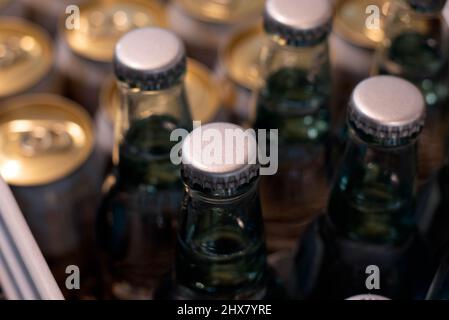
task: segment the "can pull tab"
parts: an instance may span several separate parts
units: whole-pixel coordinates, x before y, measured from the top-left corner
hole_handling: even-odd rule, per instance
[[[23,155],[31,157],[41,154],[63,152],[72,147],[73,143],[72,138],[62,126],[57,124],[49,127],[38,126],[29,131],[21,132],[20,139],[20,149]]]
[[[33,44],[29,42],[34,41],[29,37],[25,37],[21,38],[17,37],[10,37],[1,42],[0,43],[0,68],[6,68],[18,63],[22,60],[26,58],[28,51]]]

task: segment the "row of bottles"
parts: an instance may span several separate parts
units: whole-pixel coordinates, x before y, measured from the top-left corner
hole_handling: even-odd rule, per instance
[[[435,217],[445,216],[444,193],[436,206],[442,210],[438,215],[426,212],[429,228],[423,229],[424,214],[419,209],[427,206],[428,197],[416,197],[417,186],[436,184],[427,182],[441,165],[445,150],[445,108],[448,102],[447,42],[442,30],[441,9],[445,1],[411,1],[389,16],[385,42],[377,57],[378,74],[358,84],[349,101],[345,120],[332,129],[330,115],[331,82],[327,40],[332,22],[332,7],[327,0],[267,0],[264,15],[265,42],[260,54],[263,81],[255,93],[253,129],[278,129],[278,140],[265,142],[277,144],[279,157],[277,174],[259,177],[259,166],[248,162],[255,154],[245,153],[246,164],[219,165],[206,163],[201,156],[208,144],[190,148],[192,139],[201,139],[201,129],[213,129],[223,134],[227,129],[240,129],[232,124],[216,123],[194,129],[183,143],[181,166],[174,164],[172,158],[177,142],[169,138],[175,129],[192,130],[192,124],[183,84],[186,62],[184,46],[178,38],[164,29],[142,28],[127,33],[116,45],[114,67],[121,94],[121,108],[116,117],[116,142],[113,174],[106,179],[107,192],[98,214],[97,229],[101,245],[105,298],[132,299],[165,298],[190,299],[258,299],[283,296],[266,261],[266,253],[289,249],[299,240],[290,270],[281,277],[290,296],[296,298],[322,298],[343,299],[367,292],[365,268],[372,265],[380,270],[380,289],[375,292],[392,299],[423,299],[442,253],[434,249],[445,244],[432,239],[426,230],[433,230]],[[444,277],[444,269],[433,287],[434,292]],[[212,145],[218,148],[225,142],[214,141]],[[252,136],[247,143],[258,144]],[[261,201],[257,194],[260,179]],[[340,132],[336,139],[331,132]]]
[[[186,53],[200,57],[212,53],[210,64],[217,59],[218,51],[205,42],[198,44],[202,34],[221,35],[209,43],[221,42],[226,30],[208,28],[218,21],[198,21],[204,31],[195,35],[181,22],[176,30],[187,46],[173,33],[151,22],[159,16],[157,9],[152,19],[133,15],[145,22],[112,34],[118,40],[112,57],[113,38],[106,47],[85,45],[74,30],[63,33],[69,47],[74,45],[95,54],[107,48],[107,66],[113,66],[116,83],[111,83],[111,100],[104,103],[114,118],[114,146],[111,171],[103,183],[103,197],[96,216],[90,213],[97,208],[93,200],[84,202],[86,223],[73,222],[82,230],[83,248],[78,255],[88,255],[89,261],[78,263],[72,253],[67,261],[56,255],[56,249],[70,247],[63,241],[52,241],[49,228],[78,240],[63,228],[45,224],[40,215],[27,222],[40,227],[47,246],[40,244],[45,251],[53,250],[59,266],[55,273],[63,278],[66,264],[78,264],[82,270],[80,298],[127,299],[276,299],[282,298],[315,299],[378,299],[377,294],[393,299],[423,299],[437,268],[449,250],[449,164],[445,164],[447,136],[447,108],[449,101],[448,28],[440,13],[447,0],[391,0],[383,7],[382,40],[376,53],[370,77],[351,89],[352,95],[342,106],[335,98],[329,37],[332,31],[335,6],[329,0],[266,0],[262,25],[252,29],[259,56],[256,74],[245,92],[245,99],[229,94],[229,100],[238,100],[251,110],[252,118],[241,126],[223,122],[196,127],[195,121],[212,119],[219,107],[218,94],[205,85],[196,90],[196,95],[218,96],[212,106],[192,98],[186,69],[193,65]],[[80,63],[83,52],[71,48],[59,62],[73,81],[71,94],[93,113],[99,100],[93,93],[104,79],[106,69],[98,74],[100,63]],[[228,141],[213,140],[194,146],[208,129],[223,137],[227,131],[237,132],[236,140],[247,140],[244,148],[231,150],[243,157],[243,163],[209,163],[203,156],[205,152],[227,147]],[[68,200],[77,198],[70,179],[65,188],[39,185],[42,192],[52,192],[52,206],[41,211],[80,210]],[[19,140],[28,168],[35,162],[28,152],[47,145],[35,123],[33,135],[24,132]],[[427,297],[432,299],[448,298],[448,262],[442,265]],[[90,193],[103,171],[88,163],[76,185],[81,195]],[[380,289],[369,290],[366,284],[367,268],[379,269]],[[265,141],[259,136],[247,135],[247,127],[256,131],[278,130]],[[26,191],[30,208],[43,201],[35,189]],[[257,148],[266,144],[270,164],[259,164]],[[3,122],[23,120],[24,112],[11,119],[11,115],[0,117],[0,128],[12,137]],[[240,7],[239,1],[202,1],[223,8]],[[51,132],[55,142],[66,142],[59,135],[59,126]],[[89,131],[89,152],[95,149],[93,133]],[[260,174],[268,166],[275,166],[276,174]],[[68,148],[62,146],[51,155],[59,158]],[[248,2],[248,8],[260,8],[262,0]],[[107,34],[110,20],[99,32]],[[78,158],[68,155],[66,166]],[[44,175],[58,170],[37,170]],[[188,9],[194,2],[183,1]],[[236,117],[235,122],[242,125],[243,119]],[[97,246],[90,245],[95,234]],[[94,223],[96,231],[88,229]]]

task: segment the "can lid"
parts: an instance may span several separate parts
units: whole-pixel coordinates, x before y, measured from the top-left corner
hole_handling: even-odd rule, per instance
[[[187,59],[187,71],[185,79],[186,93],[190,106],[193,119],[205,123],[210,122],[217,113],[220,107],[220,102],[218,88],[218,84],[207,67],[192,59]],[[115,77],[110,77],[105,83],[101,91],[100,104],[105,111],[110,121],[113,122],[115,111],[120,108],[120,95]]]
[[[217,122],[201,126],[193,130],[185,139],[182,146],[182,175],[185,182],[190,186],[199,185],[201,188],[213,190],[236,190],[241,186],[249,182],[258,175],[259,166],[257,162],[257,143],[254,135],[240,127],[230,123]]]
[[[261,14],[263,10],[265,0],[219,0],[176,0],[176,3],[180,5],[188,14],[199,20],[209,22],[227,24],[239,22],[257,15]]]
[[[0,97],[3,98],[20,93],[35,85],[45,77],[49,72],[52,66],[53,49],[50,38],[45,31],[38,26],[20,18],[8,17],[2,17],[0,20]]]
[[[391,0],[341,0],[337,2],[333,28],[336,33],[347,41],[357,46],[370,49],[374,49],[384,38],[384,32],[383,25],[391,4]],[[374,6],[380,9],[380,25],[371,27],[367,23],[368,14],[366,11],[370,6]]]
[[[177,35],[165,29],[153,27],[148,27],[133,30],[127,33],[117,42],[114,55],[114,69],[117,79],[124,82],[131,88],[138,88],[142,90],[162,90],[170,87],[177,83],[184,74],[186,70],[186,54],[184,45]]]
[[[363,295],[358,295],[350,297],[344,300],[390,300],[390,299],[383,296],[371,294],[361,294]]]
[[[265,30],[268,34],[272,34],[279,37],[288,45],[297,46],[303,46],[312,45],[321,41],[327,36],[331,28],[332,16],[332,6],[328,0],[266,0],[264,19],[264,26]]]
[[[223,51],[222,60],[227,75],[235,82],[239,85],[250,90],[253,90],[257,88],[261,82],[262,78],[260,70],[259,61],[260,51],[263,45],[264,37],[265,37],[262,26],[258,25],[239,32],[233,35],[226,44]]]
[[[43,94],[33,94],[22,96],[5,101],[0,109],[0,173],[7,183],[18,186],[36,186],[51,183],[67,176],[81,166],[91,154],[94,144],[94,137],[93,126],[87,113],[77,104],[60,96]]]
[[[442,11],[444,7],[446,4],[447,0],[408,0],[408,2],[412,8],[413,8],[418,11],[428,13],[432,13]]]
[[[422,95],[418,88],[411,83],[401,78],[390,76],[376,76],[365,80],[358,84],[353,92],[349,109],[348,115],[350,123],[365,134],[382,141],[382,144],[394,145],[401,139],[405,139],[415,137],[421,130],[424,124],[425,114],[425,103]]]
[[[95,0],[84,2],[80,5],[80,22],[79,29],[75,28],[67,28],[65,19],[62,19],[60,26],[64,38],[69,47],[77,54],[90,60],[102,62],[112,62],[115,44],[124,34],[133,29],[149,26],[165,26],[165,10],[155,1],[133,0]]]

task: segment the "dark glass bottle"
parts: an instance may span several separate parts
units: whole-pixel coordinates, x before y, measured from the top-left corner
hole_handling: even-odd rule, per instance
[[[246,134],[239,126],[226,123],[214,123],[197,128],[184,140],[182,151],[182,174],[185,185],[185,194],[179,224],[177,239],[176,278],[173,297],[177,299],[261,299],[267,295],[267,272],[263,223],[258,192],[259,168],[256,162],[257,147],[255,137]],[[206,150],[210,149],[242,155],[243,162],[238,162],[237,157],[227,163],[223,161],[225,154],[215,162],[207,162]],[[233,131],[237,142],[247,138],[247,143],[231,145],[231,151],[225,151],[225,131]],[[201,139],[211,139],[208,134],[213,131],[217,132],[220,136],[209,144],[203,144]],[[200,147],[195,149],[196,141]]]
[[[385,37],[377,53],[374,74],[388,74],[402,77],[415,84],[421,91],[427,106],[427,116],[426,125],[419,139],[418,160],[418,183],[421,185],[443,165],[445,150],[445,141],[448,129],[449,77],[449,36],[447,24],[442,14],[442,10],[447,0],[408,0],[392,2],[385,28]]]
[[[414,192],[416,169],[416,140],[424,123],[425,107],[421,93],[414,85],[402,79],[390,76],[378,76],[363,81],[354,90],[348,112],[348,124],[349,138],[341,166],[335,178],[327,209],[328,215],[317,220],[308,231],[297,253],[294,272],[294,290],[296,297],[341,299],[370,292],[394,299],[414,298],[428,276],[426,247],[418,232],[414,217]],[[371,266],[378,267],[378,286],[371,287],[367,284],[370,274],[366,269]]]
[[[98,235],[102,251],[102,262],[104,269],[104,286],[105,298],[124,299],[151,299],[160,281],[173,265],[175,242],[174,220],[179,210],[182,197],[182,184],[178,167],[170,160],[170,151],[177,141],[171,141],[170,136],[173,130],[179,128],[190,129],[191,121],[183,83],[186,66],[185,50],[181,41],[169,31],[157,28],[142,28],[130,32],[121,38],[115,49],[114,67],[120,90],[122,103],[116,119],[116,146],[114,152],[114,174],[108,178],[107,189],[98,216]]]
[[[436,174],[432,176],[426,184],[422,187],[417,199],[416,221],[418,221],[419,229],[429,243],[431,256],[432,255],[434,266],[438,267],[447,252],[449,245],[449,164],[447,158],[445,164]]]
[[[277,174],[273,176],[265,176],[261,178],[261,193],[269,250],[291,249],[304,226],[319,213],[326,203],[327,181],[325,166],[326,159],[325,147],[330,125],[329,106],[330,80],[327,37],[331,27],[332,9],[327,0],[267,0],[264,18],[264,27],[267,37],[261,52],[261,71],[264,82],[256,93],[257,99],[254,129],[278,129],[279,165]],[[310,188],[310,183],[314,183],[314,188]]]

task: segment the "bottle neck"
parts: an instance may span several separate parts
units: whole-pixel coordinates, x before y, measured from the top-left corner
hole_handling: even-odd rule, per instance
[[[373,74],[389,74],[404,78],[415,84],[423,93],[427,106],[443,108],[449,96],[448,83],[448,73],[449,37],[447,25],[445,20],[440,12],[430,13],[424,13],[413,9],[409,6],[398,1],[392,4],[385,24],[385,37],[380,46],[376,56],[376,61],[374,65]]]
[[[239,202],[258,193],[258,189],[259,177],[252,179],[250,182],[243,185],[236,189],[219,189],[213,190],[201,188],[200,186],[196,185],[191,185],[187,178],[184,177],[185,190],[188,196],[197,201],[202,201],[206,203],[228,204]]]
[[[232,196],[219,195],[215,192],[186,186],[186,192],[179,220],[178,235],[178,250],[176,266],[177,285],[189,292],[185,298],[210,298],[211,293],[214,298],[229,299],[250,299],[261,298],[265,289],[265,281],[266,261],[263,231],[263,223],[258,192],[258,178],[243,187]]]
[[[291,46],[283,44],[282,40],[274,36],[267,35],[264,46],[262,47],[260,55],[262,77],[266,81],[275,73],[285,69],[302,70],[305,74],[308,80],[314,83],[324,80],[328,81],[329,63],[328,43],[326,39],[314,45],[301,47]]]
[[[173,130],[180,128],[190,130],[192,124],[183,83],[182,82],[166,90],[152,91],[145,91],[130,88],[124,83],[119,82],[121,98],[121,108],[117,114],[115,132],[115,144],[113,160],[118,169],[119,181],[124,182],[124,176],[127,184],[136,185],[142,184],[161,185],[179,182],[179,168],[170,161],[170,154],[172,147],[176,145],[178,141],[171,141],[170,136]]]
[[[255,128],[268,129],[275,128],[279,130],[279,143],[304,142],[304,143],[322,141],[329,131],[330,119],[328,106],[331,87],[328,56],[328,45],[326,40],[310,47],[298,47],[282,45],[277,38],[269,37],[261,51],[261,70],[264,81],[260,85],[257,100],[257,110],[255,124]]]
[[[358,136],[354,130],[350,128],[350,136],[339,172],[335,179],[328,207],[329,215],[336,228],[337,234],[346,239],[377,244],[397,244],[401,243],[409,238],[415,227],[413,212],[414,182],[416,171],[416,145],[414,141],[398,147],[383,148],[371,145]]]

